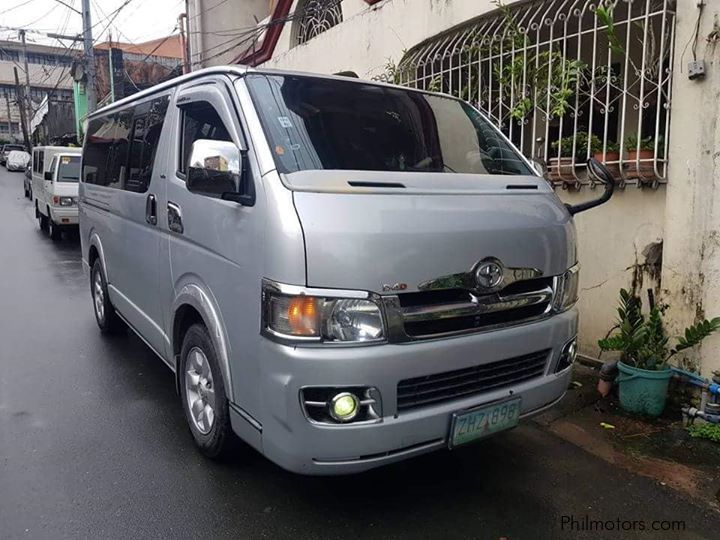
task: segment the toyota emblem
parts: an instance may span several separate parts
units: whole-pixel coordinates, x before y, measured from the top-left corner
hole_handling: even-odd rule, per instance
[[[504,270],[502,264],[496,260],[486,260],[480,262],[475,273],[476,282],[479,288],[484,289],[494,289],[502,283],[504,276]]]

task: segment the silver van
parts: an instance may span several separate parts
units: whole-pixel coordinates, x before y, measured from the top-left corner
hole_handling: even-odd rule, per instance
[[[97,323],[104,334],[128,325],[172,370],[193,439],[205,455],[215,457],[226,451],[232,433],[284,468],[304,474],[337,474],[361,471],[442,448],[457,447],[514,426],[524,418],[556,403],[565,394],[576,352],[578,272],[573,213],[604,202],[613,193],[610,182],[601,198],[572,208],[562,204],[548,184],[503,135],[469,104],[447,96],[353,79],[234,67],[204,69],[159,85],[97,111],[89,117],[82,156],[80,192],[80,234]],[[609,177],[601,165],[591,160],[589,169],[602,180]]]

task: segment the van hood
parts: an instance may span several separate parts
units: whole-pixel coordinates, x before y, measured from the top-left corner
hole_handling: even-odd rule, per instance
[[[305,237],[307,263],[307,286],[364,290],[382,293],[384,285],[404,284],[402,290],[415,291],[420,284],[439,278],[472,270],[479,261],[491,257],[499,260],[507,268],[535,268],[545,276],[561,274],[576,262],[575,228],[569,213],[545,181],[538,177],[486,176],[434,173],[405,173],[397,174],[339,171],[306,171],[283,176],[283,183],[293,191],[294,201]],[[384,187],[376,184],[399,183],[404,187]]]

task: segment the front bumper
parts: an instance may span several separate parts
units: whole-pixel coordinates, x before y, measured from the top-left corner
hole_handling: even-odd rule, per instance
[[[63,226],[73,226],[78,225],[78,210],[77,206],[69,207],[65,207],[51,206],[50,209],[51,218],[56,225]]]
[[[262,424],[261,447],[266,456],[286,469],[303,474],[342,474],[358,472],[441,448],[446,447],[452,413],[513,395],[522,397],[521,415],[528,416],[562,398],[569,383],[571,369],[555,374],[554,369],[563,345],[577,333],[577,311],[572,310],[538,322],[460,337],[407,344],[389,344],[360,347],[295,347],[282,345],[263,338],[261,348],[262,416],[256,419]],[[550,349],[544,376],[472,396],[401,412],[397,410],[397,383],[404,379],[460,369]],[[381,392],[383,422],[371,424],[351,424],[331,426],[312,424],[305,418],[300,402],[300,389],[305,386],[374,386]]]

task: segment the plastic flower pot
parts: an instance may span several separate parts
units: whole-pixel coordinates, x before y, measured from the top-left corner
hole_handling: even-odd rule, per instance
[[[662,413],[665,406],[669,381],[672,375],[672,369],[667,369],[658,371],[641,369],[628,365],[622,362],[618,362],[619,375],[616,381],[619,385],[620,404],[623,410],[631,413],[656,417]]]

